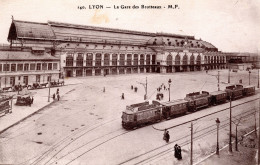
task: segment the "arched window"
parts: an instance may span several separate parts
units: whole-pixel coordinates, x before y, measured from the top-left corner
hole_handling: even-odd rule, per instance
[[[120,54],[120,65],[125,65],[125,54]]]
[[[183,65],[187,65],[188,63],[188,58],[186,54],[183,56]]]
[[[108,66],[110,61],[110,54],[107,54],[107,52],[104,56],[104,66]]]
[[[194,65],[194,56],[193,53],[190,57],[190,65]]]
[[[132,55],[131,54],[127,54],[127,65],[131,65],[132,61]]]
[[[87,53],[86,58],[86,66],[92,66],[93,64],[93,54],[91,53]]]
[[[172,65],[172,55],[168,55],[166,61],[167,65]]]
[[[150,60],[151,62],[150,55],[147,55],[146,58],[146,65],[150,65]]]
[[[144,65],[144,55],[142,53],[140,56],[140,65]]]
[[[134,65],[138,65],[138,54],[134,54]]]
[[[117,54],[112,54],[112,65],[117,66]]]
[[[83,66],[83,54],[81,53],[79,54],[78,55],[76,61],[76,66]]]
[[[71,55],[67,55],[66,60],[66,66],[73,66],[73,56]]]
[[[198,55],[196,60],[196,64],[199,65],[201,64],[201,57],[202,56]]]
[[[101,53],[97,53],[96,56],[95,62],[95,66],[101,66]]]
[[[175,57],[175,65],[180,65],[180,55],[178,53]]]

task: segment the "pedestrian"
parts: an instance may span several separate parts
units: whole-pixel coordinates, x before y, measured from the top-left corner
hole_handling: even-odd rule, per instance
[[[178,144],[177,148],[178,154],[178,158],[176,159],[181,160],[182,159],[181,148]]]
[[[59,93],[57,96],[58,102],[60,98],[60,97]]]
[[[166,130],[165,128],[163,136],[163,140],[167,140],[166,139],[167,128]]]
[[[33,104],[34,99],[32,95],[31,104]]]
[[[167,131],[165,137],[167,139],[165,139],[168,144],[170,138],[169,131]]]
[[[103,91],[105,94],[105,87],[103,87]]]
[[[55,92],[53,95],[53,100],[55,100]]]
[[[174,149],[174,154],[175,158],[178,158],[178,144],[175,144]]]
[[[124,100],[124,93],[122,93],[121,98],[122,99]]]
[[[59,92],[59,88],[58,87],[56,93],[58,96]]]
[[[31,107],[31,100],[30,95],[27,100],[27,104]]]
[[[131,85],[131,90],[133,90],[133,85]]]

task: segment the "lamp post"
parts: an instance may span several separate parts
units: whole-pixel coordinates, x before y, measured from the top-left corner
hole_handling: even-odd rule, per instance
[[[228,83],[230,83],[230,66],[229,66],[228,79]]]
[[[50,90],[51,82],[49,80],[48,84],[49,88],[48,95],[48,102],[50,102]]]
[[[257,88],[259,88],[259,69],[256,70],[258,70],[257,77]]]
[[[231,124],[232,120],[231,117],[232,119],[232,115],[231,106],[232,96],[231,95],[229,96],[230,102],[230,121],[229,125],[230,123],[229,137],[229,153],[232,154],[232,144],[231,140],[232,132],[232,122]]]
[[[216,119],[217,131],[217,143],[216,150],[216,154],[219,155],[219,128],[220,122],[219,118]]]
[[[171,79],[168,80],[169,88],[169,102],[170,100],[170,86],[172,81],[171,80]]]
[[[250,84],[250,77],[251,71],[249,71],[249,86]]]

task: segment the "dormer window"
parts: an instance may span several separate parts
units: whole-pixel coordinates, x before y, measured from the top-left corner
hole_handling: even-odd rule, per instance
[[[37,47],[32,47],[32,54],[41,55],[43,55],[45,50],[45,48]]]

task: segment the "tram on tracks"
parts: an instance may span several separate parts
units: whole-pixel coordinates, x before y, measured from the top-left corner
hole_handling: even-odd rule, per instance
[[[184,99],[175,100],[164,102],[152,101],[150,104],[148,101],[127,106],[126,105],[126,110],[123,111],[122,116],[122,124],[123,128],[127,129],[131,129],[157,122],[159,122],[162,120],[167,120],[176,117],[185,115],[188,112],[194,112],[201,109],[211,106],[216,106],[224,103],[230,100],[234,100],[253,95],[255,94],[255,86],[248,86],[244,87],[240,84],[232,85],[227,86],[225,90],[210,92],[205,91],[199,92],[188,93]]]

